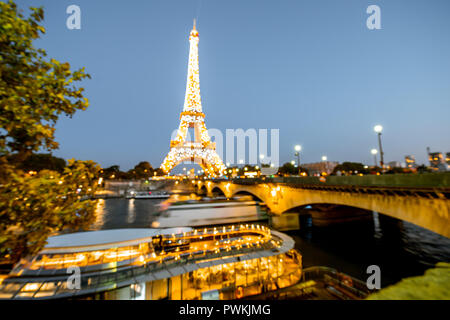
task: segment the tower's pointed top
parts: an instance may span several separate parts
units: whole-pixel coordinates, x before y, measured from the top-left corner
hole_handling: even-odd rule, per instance
[[[196,19],[194,19],[193,22],[193,28],[191,32],[190,33],[190,39],[189,37],[190,41],[192,38],[198,38],[198,32],[196,28]]]

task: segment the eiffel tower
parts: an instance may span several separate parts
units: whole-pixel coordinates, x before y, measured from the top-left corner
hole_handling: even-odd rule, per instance
[[[196,163],[202,167],[206,174],[214,177],[222,175],[226,168],[216,151],[216,147],[210,138],[204,121],[205,115],[202,111],[199,78],[198,49],[199,35],[194,21],[194,25],[189,37],[190,47],[187,81],[186,91],[183,111],[180,113],[180,123],[176,138],[170,142],[170,150],[168,154],[165,158],[160,168],[167,174],[176,166],[180,163],[186,161],[191,161]],[[194,128],[194,141],[186,141],[188,128]]]

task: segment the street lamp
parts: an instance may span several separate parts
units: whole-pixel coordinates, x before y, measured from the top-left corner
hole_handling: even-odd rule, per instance
[[[300,145],[296,145],[295,148],[295,156],[297,156],[297,162],[299,168],[300,166],[300,155],[301,147]]]
[[[322,158],[322,161],[327,161],[327,156],[322,156],[321,160]]]
[[[378,150],[376,149],[372,149],[371,152],[374,156],[375,168],[377,165],[377,156],[376,156],[378,152]]]
[[[264,154],[260,154],[259,159],[260,157],[260,162],[263,163],[264,158]]]
[[[291,163],[294,167],[295,164],[295,161],[293,160],[292,159]]]
[[[380,164],[381,168],[384,168],[384,155],[382,147],[381,138],[381,136],[383,128],[381,125],[377,125],[374,127],[374,131],[378,134],[378,139],[380,154]]]
[[[377,133],[381,133],[383,129],[384,128],[380,125],[376,125],[374,128],[374,131]]]
[[[301,149],[302,149],[300,145],[296,145],[294,148],[296,152],[295,151],[295,156],[297,156],[297,164],[299,171],[299,176],[300,174],[300,169],[301,171],[300,164],[300,153]]]

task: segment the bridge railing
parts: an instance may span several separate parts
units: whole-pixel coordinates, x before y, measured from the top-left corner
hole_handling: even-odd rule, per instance
[[[378,176],[342,176],[331,176],[327,177],[325,182],[320,181],[318,177],[282,177],[236,178],[231,180],[232,183],[240,185],[255,185],[265,183],[270,183],[287,186],[293,188],[328,191],[357,193],[372,194],[379,194],[387,196],[414,196],[424,198],[450,200],[450,173],[431,173],[429,174],[394,174]],[[215,182],[228,181],[223,179],[219,180],[216,179]]]
[[[320,266],[315,267],[305,268],[302,275],[302,281],[305,282],[311,280],[316,280],[322,281],[328,284],[333,284],[345,289],[351,293],[358,298],[363,299],[372,292],[368,289],[367,284],[362,281],[345,274],[338,272],[336,269]]]
[[[354,175],[348,176],[327,176],[324,182],[320,181],[318,177],[301,177],[297,176],[283,177],[240,178],[232,179],[234,183],[248,184],[263,183],[282,183],[306,185],[337,185],[360,186],[395,187],[428,188],[450,188],[450,172],[445,172],[441,173],[406,174],[365,175],[363,176]]]

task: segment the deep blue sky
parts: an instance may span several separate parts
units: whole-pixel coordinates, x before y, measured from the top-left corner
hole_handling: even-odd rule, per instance
[[[147,160],[155,167],[159,166],[169,148],[170,133],[177,127],[184,100],[189,45],[188,36],[194,17],[198,17],[201,93],[207,128],[234,128],[280,128],[280,162],[293,161],[293,145],[302,144],[302,162],[318,162],[323,154],[330,160],[372,163],[371,148],[378,147],[373,125],[380,123],[385,127],[383,138],[386,161],[403,160],[404,155],[413,154],[419,162],[425,162],[427,145],[434,151],[450,151],[450,1],[324,0],[287,1],[233,0],[200,0],[140,1],[63,0],[17,1],[21,8],[44,5],[47,34],[35,44],[46,49],[50,57],[70,62],[73,68],[84,66],[93,79],[83,82],[90,105],[88,110],[58,122],[56,136],[61,148],[54,154],[65,158],[92,159],[104,166],[118,164],[126,170],[142,160]],[[71,4],[80,5],[82,12],[82,30],[66,29],[66,7]],[[381,6],[382,30],[368,30],[366,26],[366,9],[371,3]]]

